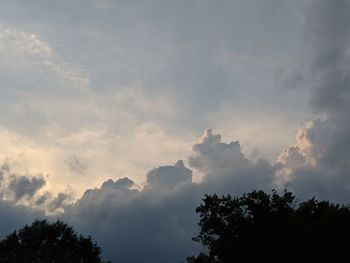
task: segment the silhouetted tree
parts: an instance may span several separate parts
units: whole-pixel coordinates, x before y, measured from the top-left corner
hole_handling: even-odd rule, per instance
[[[85,237],[76,233],[69,225],[59,220],[53,223],[50,223],[45,220],[35,220],[31,226],[26,225],[21,229],[10,234],[6,238],[0,242],[0,262],[5,263],[90,263],[103,263],[100,256],[101,250],[90,236]]]
[[[350,262],[350,211],[349,206],[331,203],[327,201],[319,201],[314,198],[304,202],[297,203],[294,196],[291,192],[285,191],[280,195],[274,190],[271,195],[261,191],[254,191],[239,197],[206,195],[202,203],[196,210],[200,217],[199,225],[201,229],[199,233],[193,240],[202,243],[207,249],[207,253],[202,253],[196,257],[190,257],[186,260],[191,263],[238,262]]]

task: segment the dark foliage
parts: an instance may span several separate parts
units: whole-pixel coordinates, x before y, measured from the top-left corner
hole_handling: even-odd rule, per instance
[[[201,229],[199,234],[192,239],[203,244],[207,249],[207,253],[202,253],[196,257],[190,257],[186,260],[191,263],[238,262],[350,262],[350,210],[348,206],[330,203],[329,201],[320,201],[313,199],[303,202],[297,203],[294,195],[290,192],[284,191],[281,195],[274,191],[270,194],[260,191],[254,191],[241,197],[221,196],[214,195],[210,196],[206,195],[202,203],[196,210],[200,217],[199,225]]]
[[[79,235],[67,224],[59,220],[53,223],[50,223],[45,220],[37,220],[30,226],[26,225],[21,229],[10,234],[6,238],[0,242],[0,262],[5,263],[62,263],[102,263],[100,256],[101,250],[90,236],[86,237]]]

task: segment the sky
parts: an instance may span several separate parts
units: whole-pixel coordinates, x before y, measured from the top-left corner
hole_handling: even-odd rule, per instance
[[[102,248],[105,258],[114,262],[178,262],[202,249],[190,239],[198,230],[195,210],[204,194],[212,193],[237,195],[255,189],[290,189],[303,199],[313,196],[339,202],[350,202],[350,127],[349,56],[350,32],[350,1],[304,0],[245,0],[217,1],[203,0],[179,1],[67,0],[55,1],[33,0],[2,0],[0,7],[0,236],[38,217],[63,218],[84,233],[92,234]]]

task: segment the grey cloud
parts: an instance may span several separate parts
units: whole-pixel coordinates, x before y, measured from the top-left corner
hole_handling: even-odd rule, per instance
[[[173,187],[179,184],[180,183],[187,183],[185,182],[191,183],[192,181],[192,171],[184,166],[183,160],[179,160],[175,165],[171,166],[161,166],[152,170],[151,171],[147,173],[146,178],[147,176],[147,185],[151,187]]]
[[[194,155],[189,158],[189,162],[191,166],[201,171],[208,173],[223,169],[228,169],[233,168],[237,166],[243,166],[247,165],[249,161],[246,159],[241,151],[241,148],[239,142],[232,142],[228,144],[221,142],[221,135],[213,135],[211,129],[206,129],[203,135],[200,140],[197,144],[193,145],[193,149]]]
[[[22,200],[31,201],[41,188],[42,189],[46,184],[46,180],[44,176],[40,174],[34,175],[29,174],[25,173],[21,173],[16,171],[15,170],[16,163],[10,159],[6,159],[0,166],[0,196],[15,202],[18,202]]]
[[[49,212],[57,212],[57,210],[63,209],[67,204],[68,202],[73,201],[73,200],[72,196],[68,193],[58,193],[56,197],[52,198],[47,204],[45,207]]]
[[[128,178],[126,177],[119,179],[116,181],[115,182],[111,179],[110,179],[106,181],[102,184],[101,188],[107,188],[107,187],[115,189],[128,189],[134,185],[134,182]]]
[[[14,193],[14,199],[18,201],[25,197],[30,199],[31,198],[36,194],[38,190],[45,186],[46,182],[43,176],[30,177],[26,176],[11,176],[8,188]]]
[[[208,192],[215,192],[215,191],[228,193],[233,192],[241,193],[255,188],[266,189],[270,189],[274,187],[274,167],[266,160],[261,158],[254,162],[246,158],[242,151],[238,141],[227,143],[221,142],[221,136],[217,134],[213,134],[211,129],[206,129],[199,142],[193,145],[193,155],[188,159],[191,166],[204,173],[204,180],[202,184]]]
[[[39,211],[45,212],[48,214],[56,214],[63,211],[65,206],[74,200],[72,191],[60,192],[56,194],[46,191],[42,191],[46,184],[46,178],[41,174],[36,174],[36,175],[18,172],[20,164],[11,159],[6,159],[0,166],[0,195],[1,199],[6,200],[14,205],[25,205]]]
[[[51,193],[51,192],[46,191],[42,194],[34,196],[36,197],[32,200],[30,206],[35,208],[38,210],[45,211],[46,215],[50,215],[52,216],[61,214],[67,206],[71,205],[75,200],[74,195],[70,192],[60,192],[56,194]]]

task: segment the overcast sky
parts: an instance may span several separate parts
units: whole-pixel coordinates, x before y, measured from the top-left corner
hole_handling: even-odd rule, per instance
[[[347,176],[350,164],[350,121],[347,113],[350,109],[349,75],[349,1],[303,0],[160,1],[84,0],[2,0],[0,5],[0,159],[2,164],[0,172],[0,195],[4,201],[0,208],[9,211],[4,217],[13,219],[12,224],[3,224],[1,234],[40,215],[59,215],[88,233],[93,233],[101,244],[107,258],[124,262],[146,262],[176,262],[199,250],[190,240],[196,230],[195,208],[204,193],[213,192],[238,194],[251,189],[289,188],[303,197],[313,195],[338,201],[350,202],[350,180]],[[93,228],[99,214],[105,217],[100,229]],[[163,252],[156,258],[152,251],[161,247]],[[139,250],[140,254],[130,254],[131,248]],[[120,247],[120,254],[113,245]]]

